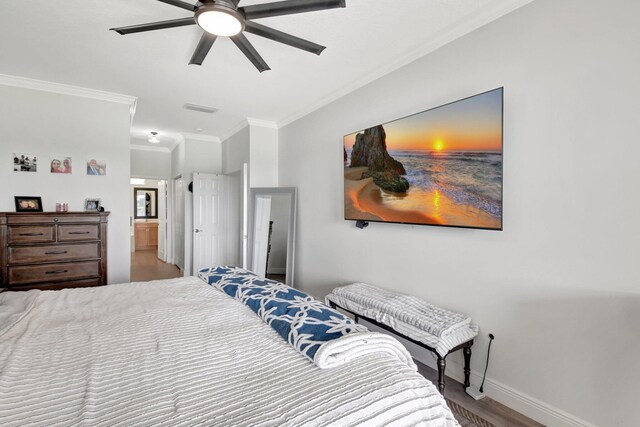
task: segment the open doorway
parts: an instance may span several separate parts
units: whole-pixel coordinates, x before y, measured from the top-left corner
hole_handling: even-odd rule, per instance
[[[169,223],[168,218],[170,210],[168,208],[171,201],[168,194],[167,181],[163,180],[132,178],[130,198],[131,202],[131,281],[144,281],[173,278],[182,276],[180,269],[175,265],[169,262],[170,234],[167,229]]]

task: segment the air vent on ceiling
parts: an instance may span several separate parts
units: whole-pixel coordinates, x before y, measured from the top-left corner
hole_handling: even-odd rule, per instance
[[[185,109],[204,113],[211,114],[212,114],[218,111],[218,109],[211,107],[194,104],[187,103],[183,105]]]

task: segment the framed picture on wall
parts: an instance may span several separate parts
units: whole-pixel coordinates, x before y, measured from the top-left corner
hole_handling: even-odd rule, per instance
[[[87,175],[100,176],[106,176],[106,161],[102,160],[90,159],[87,163]]]
[[[41,197],[37,196],[14,196],[15,202],[16,212],[43,212],[42,206],[42,202]]]
[[[37,172],[37,157],[31,154],[17,153],[13,153],[13,170],[17,172]]]
[[[50,161],[50,172],[58,174],[72,174],[72,158],[68,156],[62,155],[52,155]]]

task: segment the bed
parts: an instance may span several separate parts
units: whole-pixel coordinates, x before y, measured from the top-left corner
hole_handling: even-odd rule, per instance
[[[0,295],[0,422],[3,426],[58,425],[110,426],[117,425],[210,425],[223,426],[410,425],[453,426],[458,425],[442,397],[433,385],[416,372],[415,368],[386,352],[369,352],[330,369],[321,369],[297,351],[248,307],[195,277],[55,291],[6,292]]]

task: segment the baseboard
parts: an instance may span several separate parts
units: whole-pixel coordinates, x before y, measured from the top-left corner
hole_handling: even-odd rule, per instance
[[[483,390],[487,396],[528,417],[538,422],[550,427],[597,427],[597,426],[515,389],[491,378],[487,377],[484,384]],[[464,382],[463,366],[456,362],[448,360],[446,372],[447,376],[461,383]],[[471,383],[479,386],[482,381],[482,374],[472,369],[471,374]],[[434,369],[437,369],[434,359],[428,360],[423,356],[416,359]]]
[[[483,390],[488,397],[538,422],[550,427],[597,427],[597,426],[515,389],[491,378],[487,377],[484,384]],[[431,353],[401,338],[397,337],[407,348],[415,359],[437,371],[436,359]],[[448,358],[447,362],[446,375],[460,383],[464,382],[463,366],[455,360]],[[482,374],[472,369],[470,380],[472,384],[479,386],[482,381]],[[376,330],[375,326],[367,323],[371,330]]]

